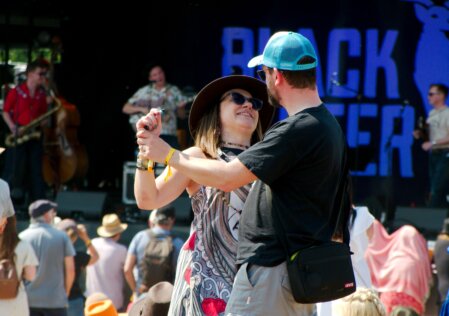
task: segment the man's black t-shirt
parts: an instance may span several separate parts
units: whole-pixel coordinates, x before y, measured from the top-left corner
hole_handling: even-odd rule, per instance
[[[248,262],[263,266],[275,266],[286,260],[284,248],[276,236],[273,220],[276,211],[281,219],[280,223],[286,235],[290,254],[310,244],[312,240],[330,240],[335,228],[335,222],[330,220],[333,213],[335,199],[343,171],[343,160],[345,148],[345,137],[337,121],[323,104],[317,107],[306,109],[275,124],[266,134],[264,139],[239,155],[238,159],[253,173],[258,177],[246,201],[240,222],[237,264]],[[266,183],[272,191],[272,206],[268,205],[265,190]]]

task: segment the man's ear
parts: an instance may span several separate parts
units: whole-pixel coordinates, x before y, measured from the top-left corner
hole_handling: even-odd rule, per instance
[[[285,79],[281,71],[280,72],[277,68],[273,68],[274,78],[274,82],[275,86],[278,86],[284,83]]]

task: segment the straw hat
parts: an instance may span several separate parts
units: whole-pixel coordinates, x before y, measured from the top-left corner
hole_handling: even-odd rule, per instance
[[[85,316],[118,316],[118,313],[111,300],[107,299],[108,300],[98,301],[86,306],[85,311]]]
[[[122,232],[126,229],[128,225],[126,224],[122,224],[117,214],[108,214],[103,217],[102,222],[102,226],[98,227],[97,232],[98,235],[102,237],[111,237],[116,235]]]

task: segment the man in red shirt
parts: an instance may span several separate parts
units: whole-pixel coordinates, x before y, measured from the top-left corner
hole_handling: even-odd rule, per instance
[[[27,67],[26,72],[26,81],[12,89],[8,94],[5,101],[3,111],[3,118],[11,133],[15,135],[20,136],[22,132],[20,127],[27,125],[47,111],[48,99],[44,87],[49,64],[44,59],[32,61]],[[12,198],[24,198],[23,192],[27,189],[31,189],[29,197],[31,201],[43,198],[45,198],[45,185],[42,174],[42,159],[43,149],[41,139],[33,139],[21,144],[18,144],[6,151],[6,158],[3,178],[10,184]],[[25,179],[29,179],[29,181],[24,182]]]

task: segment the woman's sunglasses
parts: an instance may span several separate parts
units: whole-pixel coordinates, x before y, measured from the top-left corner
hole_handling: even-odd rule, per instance
[[[263,101],[259,99],[255,98],[249,98],[237,92],[230,92],[225,95],[221,98],[220,102],[222,101],[230,95],[231,97],[232,102],[236,104],[241,106],[247,101],[251,103],[254,110],[259,111],[263,106]]]

